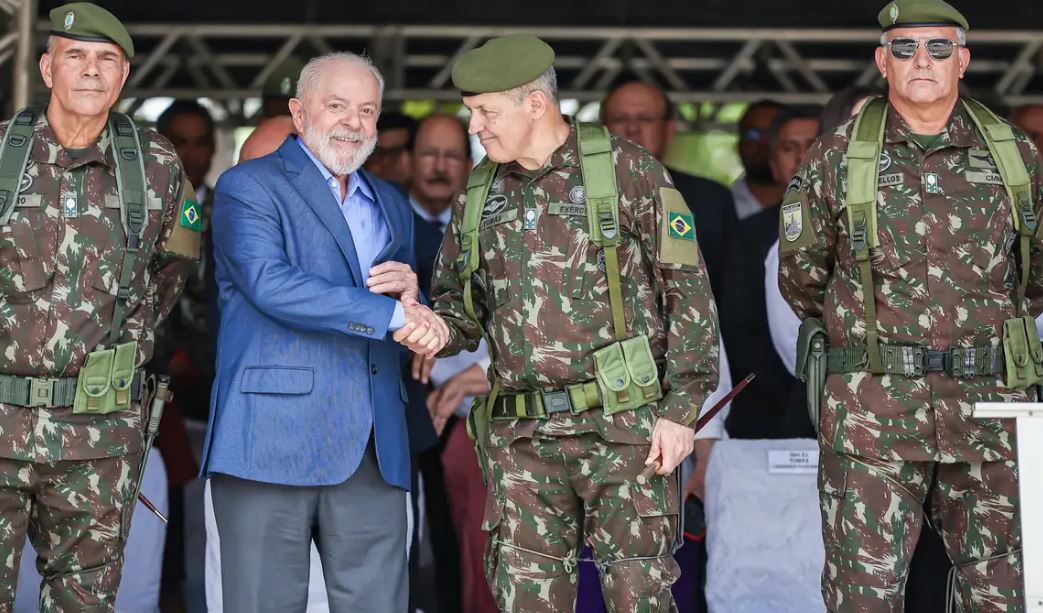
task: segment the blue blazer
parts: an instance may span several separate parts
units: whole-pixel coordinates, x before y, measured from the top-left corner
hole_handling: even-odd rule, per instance
[[[400,346],[393,342],[387,329],[396,301],[366,289],[349,227],[320,172],[291,136],[273,154],[240,164],[223,174],[216,186],[212,223],[215,268],[221,315],[216,374],[201,473],[205,477],[217,472],[262,482],[290,485],[329,485],[343,483],[357,470],[372,434],[381,472],[387,484],[409,489],[409,453],[404,408],[406,393],[400,375]],[[384,216],[392,238],[375,263],[392,260],[407,263],[415,269],[413,212],[408,202],[391,185],[365,174]]]

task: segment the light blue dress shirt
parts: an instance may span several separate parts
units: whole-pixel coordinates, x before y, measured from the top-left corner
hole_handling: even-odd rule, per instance
[[[298,136],[296,142],[315,165],[325,180],[350,230],[364,283],[368,278],[375,259],[390,241],[390,233],[385,219],[371,188],[360,174],[356,172],[349,175],[345,196],[341,198],[339,181],[310,150]],[[389,329],[393,331],[402,327],[405,323],[404,310],[401,302],[397,302],[389,324]]]

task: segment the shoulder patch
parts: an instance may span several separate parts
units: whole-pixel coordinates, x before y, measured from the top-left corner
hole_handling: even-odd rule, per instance
[[[200,208],[200,204],[196,202],[194,189],[189,180],[183,179],[182,183],[183,187],[174,207],[174,213],[176,217],[173,221],[171,232],[165,243],[165,250],[173,254],[190,259],[195,260],[199,258],[202,224],[202,212]]]
[[[806,189],[800,189],[786,194],[780,207],[779,246],[780,254],[785,254],[806,247],[818,241],[809,215],[808,196]]]
[[[662,207],[661,211],[659,241],[659,259],[661,264],[696,266],[700,263],[693,216],[679,191],[668,187],[660,187],[658,196]]]

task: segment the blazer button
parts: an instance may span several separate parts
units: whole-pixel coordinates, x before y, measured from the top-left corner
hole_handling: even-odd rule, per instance
[[[374,364],[372,365],[371,366],[371,374],[373,375],[377,375],[378,373],[378,367]]]

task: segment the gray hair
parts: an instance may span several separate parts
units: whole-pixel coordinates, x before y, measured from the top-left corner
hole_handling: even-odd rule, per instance
[[[303,100],[315,90],[324,69],[334,64],[343,63],[354,64],[368,69],[377,81],[380,99],[382,100],[385,84],[382,75],[369,57],[347,52],[332,52],[311,59],[301,71],[297,84],[296,97]]]
[[[516,106],[520,105],[530,93],[537,91],[544,93],[552,102],[558,103],[558,89],[555,70],[552,65],[547,70],[534,80],[522,86],[506,91],[505,94],[513,101]]]
[[[965,47],[967,42],[967,35],[965,30],[961,27],[955,27],[956,33],[956,42],[960,47]],[[883,32],[880,37],[880,45],[883,46],[888,42],[888,32]]]

